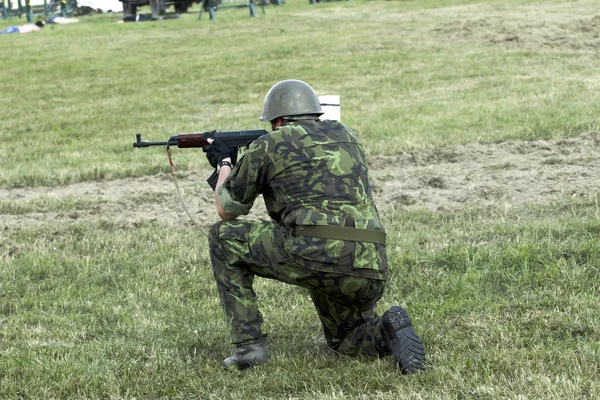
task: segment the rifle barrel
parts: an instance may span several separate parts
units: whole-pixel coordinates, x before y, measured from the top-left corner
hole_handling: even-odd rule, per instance
[[[142,141],[142,138],[140,133],[136,134],[136,142],[133,143],[133,147],[140,148],[144,147],[159,146],[164,146],[168,145],[168,142],[150,142]]]
[[[140,148],[144,147],[159,146],[164,146],[168,145],[168,142],[135,142],[137,143],[133,143],[133,147]]]

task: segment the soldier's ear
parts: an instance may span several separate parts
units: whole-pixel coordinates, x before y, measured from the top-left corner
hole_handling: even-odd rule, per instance
[[[283,125],[285,120],[283,118],[279,117],[271,121],[272,130],[274,130]]]

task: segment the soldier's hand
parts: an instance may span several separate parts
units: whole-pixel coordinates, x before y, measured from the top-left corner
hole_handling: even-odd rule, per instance
[[[207,145],[202,148],[210,164],[213,168],[217,168],[218,163],[226,158],[230,158],[233,166],[235,164],[237,152],[235,148],[231,148],[226,144],[222,142],[217,140],[213,140],[209,139],[209,145]]]

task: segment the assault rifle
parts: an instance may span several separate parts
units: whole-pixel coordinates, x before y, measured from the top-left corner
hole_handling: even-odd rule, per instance
[[[176,146],[180,148],[200,148],[209,144],[207,140],[211,139],[223,142],[232,148],[240,148],[246,146],[268,132],[265,130],[244,130],[240,131],[234,131],[228,132],[214,131],[201,133],[183,134],[171,136],[168,141],[158,142],[150,142],[142,141],[141,133],[136,135],[136,142],[133,143],[133,147],[139,148],[155,146],[165,146],[169,147]]]
[[[232,148],[237,149],[247,146],[252,142],[268,132],[265,130],[244,130],[240,131],[232,131],[228,132],[214,131],[199,133],[183,134],[171,136],[168,141],[158,142],[150,142],[142,141],[141,133],[136,134],[136,142],[133,143],[133,147],[138,148],[157,146],[166,146],[171,170],[172,174],[175,175],[175,165],[172,158],[171,147],[176,146],[180,148],[200,148],[209,144],[208,139],[217,140],[223,142]],[[216,169],[207,181],[214,191],[218,177]]]

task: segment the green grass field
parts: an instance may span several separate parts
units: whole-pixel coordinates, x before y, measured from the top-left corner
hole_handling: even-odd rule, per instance
[[[510,204],[468,203],[451,207],[405,207],[399,198],[377,192],[389,236],[389,257],[393,272],[379,311],[397,303],[407,308],[428,352],[428,372],[407,377],[400,374],[389,359],[350,358],[328,352],[310,298],[300,289],[264,279],[256,282],[272,356],[272,362],[250,371],[224,372],[220,362],[232,352],[214,284],[204,235],[187,221],[173,192],[153,191],[152,185],[171,186],[164,150],[132,148],[136,132],[148,140],[163,140],[180,132],[268,128],[258,120],[265,93],[276,81],[292,78],[308,81],[319,94],[340,94],[343,121],[357,130],[372,160],[471,145],[491,146],[515,140],[558,143],[600,130],[600,12],[595,1],[509,0],[344,1],[310,5],[308,1],[288,0],[282,7],[266,6],[266,14],[252,19],[244,9],[219,9],[217,21],[197,20],[198,5],[180,19],[116,25],[118,14],[83,16],[78,24],[45,27],[42,31],[25,35],[0,35],[0,141],[3,152],[0,187],[0,398],[15,399],[532,399],[600,399],[600,209],[595,175],[590,174],[580,192]],[[186,191],[185,199],[210,211],[214,206],[204,181],[209,172],[201,152],[176,149],[175,159],[184,179],[199,181]],[[539,167],[542,172],[564,167],[569,150],[549,158]],[[489,165],[490,174],[531,169],[508,162]],[[433,175],[425,179],[442,192],[453,176]],[[371,168],[381,184],[394,179],[380,162]],[[124,195],[99,194],[100,188],[119,184]],[[599,160],[596,156],[577,159],[576,164],[595,168]],[[211,211],[200,214],[204,227],[217,220]],[[0,20],[0,30],[26,20]],[[145,219],[144,213],[166,216]],[[56,195],[67,187],[73,194]]]

